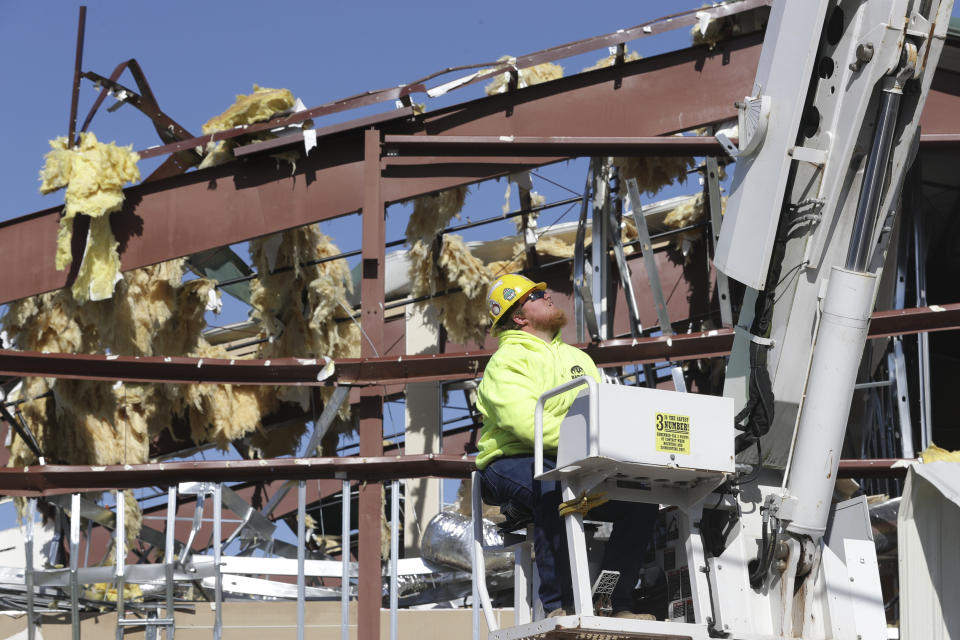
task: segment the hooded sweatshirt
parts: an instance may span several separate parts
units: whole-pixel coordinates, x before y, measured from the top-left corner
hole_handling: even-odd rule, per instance
[[[477,408],[484,417],[483,427],[478,444],[477,468],[481,470],[500,456],[532,455],[534,448],[534,414],[537,400],[542,393],[574,378],[587,375],[600,382],[600,377],[596,365],[586,353],[562,342],[559,332],[550,343],[525,331],[507,330],[500,334],[498,348],[486,367],[478,391]],[[576,388],[545,401],[543,416],[544,452],[555,455],[558,443],[559,426],[574,400],[583,388]]]

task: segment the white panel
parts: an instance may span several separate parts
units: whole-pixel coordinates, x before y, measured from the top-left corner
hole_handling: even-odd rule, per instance
[[[640,463],[658,467],[733,472],[733,401],[727,398],[613,384],[598,384],[596,402],[599,407],[599,422],[594,433],[587,434],[588,401],[584,395],[578,398],[571,407],[562,425],[558,457],[558,467],[573,464],[591,455],[618,461]],[[657,415],[678,416],[687,421],[687,434],[678,434],[674,440],[688,453],[667,450],[670,425],[665,429],[657,429]]]
[[[817,51],[827,4],[826,0],[809,0],[802,2],[776,1],[772,8],[756,77],[754,90],[772,99],[767,134],[762,146],[755,154],[738,160],[714,261],[717,268],[729,276],[755,289],[763,289],[786,186],[791,159],[787,152],[795,142],[810,77]]]
[[[886,623],[877,560],[873,541],[868,540],[845,539],[844,545],[849,583],[850,602],[858,638],[884,638],[886,634]]]
[[[957,543],[957,533],[960,529],[960,463],[939,462],[912,467],[908,473],[898,518],[898,556],[900,581],[901,637],[909,639],[940,640],[960,637],[960,609],[957,605],[960,588],[960,547]]]

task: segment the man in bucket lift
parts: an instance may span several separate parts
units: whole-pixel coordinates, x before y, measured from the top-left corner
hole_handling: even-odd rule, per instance
[[[534,410],[540,394],[573,378],[587,375],[601,381],[596,365],[586,353],[562,342],[559,331],[566,325],[565,313],[554,305],[544,282],[536,283],[520,275],[508,274],[497,279],[490,288],[487,303],[500,344],[487,366],[478,389],[477,407],[484,417],[476,463],[480,476],[482,497],[487,504],[499,505],[508,519],[519,523],[525,514],[532,514],[536,563],[540,578],[539,597],[548,617],[573,614],[573,598],[565,528],[559,509],[562,500],[559,482],[534,482]],[[614,617],[653,619],[650,615],[633,613],[633,595],[644,550],[652,532],[658,506],[624,502],[608,502],[590,511],[588,518],[614,522],[614,528],[604,554],[602,569],[620,570],[620,577],[611,597]],[[546,401],[543,414],[544,466],[552,469],[558,444],[559,426],[579,391],[575,389]]]

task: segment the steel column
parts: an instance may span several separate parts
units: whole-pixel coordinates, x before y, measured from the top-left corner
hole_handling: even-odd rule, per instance
[[[379,357],[383,351],[383,305],[385,297],[384,278],[385,248],[384,204],[381,191],[381,142],[379,130],[371,128],[364,131],[363,194],[361,283],[361,357]],[[359,488],[358,579],[358,640],[378,640],[380,632],[381,584],[381,565],[382,483],[361,484]],[[378,386],[362,389],[359,410],[360,457],[381,456],[383,452],[383,425],[382,420],[383,400]]]

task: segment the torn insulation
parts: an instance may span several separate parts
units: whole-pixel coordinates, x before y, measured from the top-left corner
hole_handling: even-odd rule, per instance
[[[639,190],[643,193],[653,196],[664,187],[677,182],[684,183],[689,170],[696,166],[693,157],[657,157],[644,156],[640,157],[622,157],[614,158],[613,164],[619,169],[621,183],[634,177],[637,181]]]
[[[587,72],[599,69],[606,68],[613,66],[617,63],[617,56],[615,52],[608,56],[599,60],[593,65],[583,69],[583,72]],[[624,56],[623,62],[630,62],[641,59],[641,57],[636,51],[627,51]]]
[[[292,93],[287,89],[272,89],[263,87],[253,84],[253,93],[247,95],[241,94],[237,95],[235,103],[222,113],[210,119],[201,127],[204,134],[209,134],[245,125],[266,121],[277,114],[291,109],[295,103]]]
[[[439,321],[445,328],[450,339],[456,343],[483,342],[489,322],[484,299],[491,275],[484,263],[472,255],[459,235],[440,235],[451,219],[458,216],[464,205],[467,191],[466,187],[458,187],[415,199],[405,235],[409,244],[409,275],[411,283],[411,295],[417,297],[436,294],[451,289],[462,290],[432,298],[420,306],[431,305],[437,309]]]
[[[257,357],[263,359],[293,355],[304,358],[328,357],[334,359],[360,357],[360,334],[357,324],[349,319],[353,311],[347,297],[354,287],[346,259],[329,260],[314,264],[310,263],[341,254],[339,248],[314,224],[253,240],[250,244],[252,263],[263,276],[251,283],[251,302],[255,310],[252,317],[260,322],[262,334],[266,340],[259,346]],[[271,431],[269,438],[254,435],[252,444],[263,453],[276,451],[280,442],[296,443],[305,428],[302,423],[279,431]],[[310,408],[311,400],[309,387],[275,387],[272,392],[274,403],[287,402],[298,403],[304,411]],[[355,428],[350,418],[349,403],[343,403],[329,434],[352,433]],[[331,387],[324,387],[318,391],[324,404],[328,401],[335,390]],[[259,399],[264,410],[269,407],[269,398]]]
[[[202,127],[203,134],[207,135],[241,126],[267,121],[276,116],[294,108],[295,100],[289,89],[268,89],[254,84],[252,93],[248,95],[237,95],[235,103],[222,113],[208,120]],[[211,141],[204,147],[198,147],[197,151],[204,156],[198,169],[219,165],[234,160],[233,150],[238,143],[236,139]],[[259,141],[275,138],[272,133],[264,131],[251,136],[253,140]],[[295,155],[286,158],[293,166],[299,156]]]
[[[563,67],[550,62],[546,62],[516,71],[517,80],[516,87],[522,88],[558,79],[563,77]],[[493,80],[485,86],[485,92],[489,96],[505,93],[510,89],[512,72],[506,72],[495,76]],[[497,61],[510,63],[516,59],[510,56],[503,56]]]
[[[116,241],[109,223],[109,215],[121,209],[124,201],[123,185],[141,180],[137,164],[139,157],[130,146],[119,147],[113,143],[100,143],[92,132],[83,132],[78,146],[69,149],[66,137],[60,137],[50,142],[51,151],[46,154],[44,167],[41,172],[41,193],[47,194],[65,187],[64,209],[57,235],[56,268],[62,270],[68,267],[72,259],[71,247],[74,221],[78,213],[91,217],[91,224],[78,276],[71,290],[78,301],[108,299],[118,278],[120,264]]]

